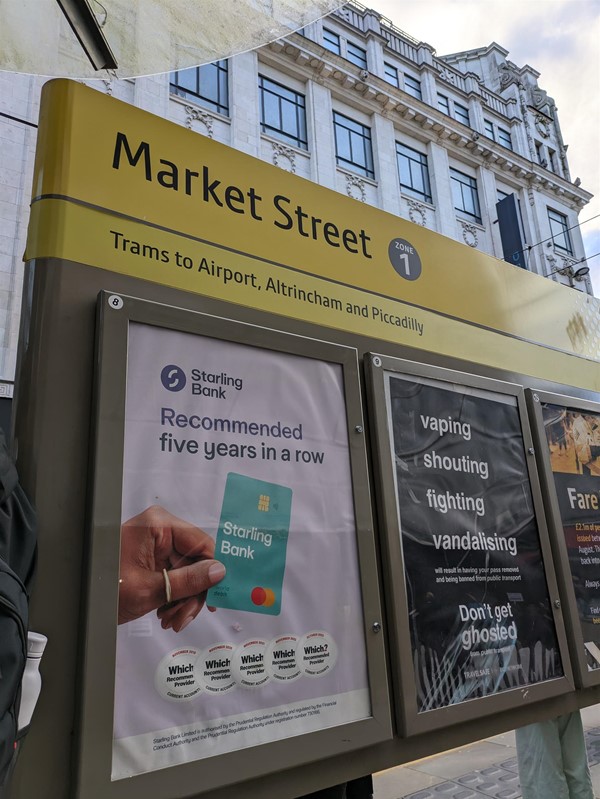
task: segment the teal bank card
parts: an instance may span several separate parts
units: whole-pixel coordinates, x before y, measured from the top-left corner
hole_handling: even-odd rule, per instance
[[[235,473],[229,473],[227,477],[215,549],[215,558],[223,563],[227,570],[225,578],[207,592],[207,604],[216,607],[240,610],[276,616],[280,613],[290,519],[292,495],[292,488],[259,480]]]

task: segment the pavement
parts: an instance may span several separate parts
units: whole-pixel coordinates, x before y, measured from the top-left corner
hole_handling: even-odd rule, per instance
[[[518,799],[522,796],[519,782],[514,732],[508,732],[454,750],[374,774],[374,799]],[[595,798],[600,799],[600,705],[581,710]]]

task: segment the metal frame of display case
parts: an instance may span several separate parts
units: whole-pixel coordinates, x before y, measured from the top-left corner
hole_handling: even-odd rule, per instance
[[[596,669],[589,669],[586,660],[584,648],[584,640],[573,582],[560,508],[551,465],[549,448],[545,432],[542,414],[542,404],[551,404],[574,412],[588,412],[600,416],[600,403],[546,391],[526,389],[527,404],[533,421],[532,428],[535,443],[540,480],[546,506],[549,510],[547,517],[562,604],[569,622],[566,628],[573,664],[575,680],[579,688],[600,685],[600,666]],[[600,534],[600,511],[598,511],[598,531]]]
[[[535,463],[523,388],[518,385],[480,376],[387,356],[370,353],[365,358],[375,470],[375,484],[381,489],[377,501],[383,541],[384,582],[396,700],[395,705],[399,728],[409,736],[467,721],[566,693],[573,689],[573,679],[563,621],[560,609],[558,587],[554,576],[551,550],[547,532],[540,488]],[[410,376],[507,395],[515,399],[523,436],[523,443],[550,603],[564,675],[560,677],[430,710],[419,712],[409,621],[409,608],[402,542],[402,535],[389,421],[390,410],[386,392],[386,378],[388,374]]]

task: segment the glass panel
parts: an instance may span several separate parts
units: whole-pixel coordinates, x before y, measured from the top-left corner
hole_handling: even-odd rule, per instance
[[[351,161],[350,132],[345,128],[341,127],[339,123],[335,123],[335,128],[336,150],[338,158],[345,159],[343,160]]]
[[[218,80],[219,86],[219,110],[226,115],[228,112],[228,80],[227,61],[225,60],[219,62]]]
[[[422,165],[415,161],[410,161],[411,184],[413,189],[420,194],[424,194],[423,175],[422,169]]]
[[[259,75],[259,82],[262,104],[262,129],[268,133],[283,139],[297,146],[306,147],[306,124],[303,95]]]
[[[273,94],[267,91],[263,90],[263,124],[279,130],[281,126],[280,119],[280,106],[279,99]]]
[[[196,94],[197,92],[197,78],[198,68],[192,68],[183,70],[174,74],[176,80],[174,82],[181,88]]]
[[[198,69],[199,75],[199,92],[200,96],[217,104],[219,100],[218,67],[214,64],[208,64]]]
[[[476,212],[472,189],[469,187],[463,186],[462,188],[464,208],[465,212],[476,216]]]
[[[511,136],[510,132],[501,128],[498,128],[498,141],[504,146],[512,150],[512,143]]]
[[[600,475],[600,414],[548,403],[541,403],[543,423],[564,540],[566,558],[570,571],[581,636],[580,655],[588,672],[600,669],[600,594],[598,580],[598,516],[597,501],[583,501],[584,497],[597,497],[598,479]]]
[[[208,108],[224,114],[228,114],[228,89],[227,85],[228,65],[226,59],[217,62],[172,73],[171,84],[177,94],[190,98]]]
[[[344,166],[349,166],[352,170],[369,177],[374,177],[373,160],[372,154],[370,129],[334,111],[334,127],[336,142],[336,152],[338,163],[342,161]]]
[[[470,125],[469,113],[467,108],[457,103],[454,104],[455,114],[455,118],[459,121],[466,125]]]
[[[405,156],[399,153],[398,160],[398,166],[399,170],[400,182],[402,187],[412,187],[411,176],[410,163],[409,159]]]
[[[349,138],[351,153],[351,159],[350,159],[355,166],[364,167],[365,163],[364,158],[364,151],[362,138],[352,131],[349,134]]]
[[[339,55],[341,54],[340,41],[339,35],[325,28],[323,30],[323,44],[326,48],[335,53]]]
[[[384,72],[386,80],[390,83],[396,87],[399,87],[399,83],[398,72],[396,68],[390,64],[386,62],[384,65]]]
[[[281,100],[281,124],[282,130],[296,138],[298,138],[298,133],[297,124],[298,120],[297,115],[297,106],[289,101]]]
[[[474,217],[476,221],[481,222],[479,203],[477,189],[477,183],[475,179],[458,171],[450,167],[453,200],[455,209]]]
[[[514,695],[516,687],[559,678],[563,672],[542,556],[541,536],[546,534],[538,525],[529,474],[523,425],[516,398],[503,393],[395,372],[386,374],[386,396],[392,468],[395,486],[396,512],[399,521],[411,650],[415,690],[410,693],[419,714],[503,692]],[[455,795],[476,796],[467,790]],[[433,796],[428,791],[412,796]]]
[[[422,99],[420,81],[413,77],[405,74],[404,77],[404,86],[406,93],[418,99]]]
[[[442,94],[438,94],[438,106],[439,110],[440,110],[446,114],[450,115],[449,103],[448,98]]]
[[[356,45],[351,42],[347,42],[347,56],[348,60],[365,70],[367,66],[366,51],[362,48]]]
[[[407,146],[397,143],[398,166],[399,170],[401,187],[405,193],[430,202],[431,198],[427,161],[427,157],[423,154],[418,152]]]
[[[568,224],[566,216],[548,208],[548,213],[552,237],[555,248],[562,250],[572,255],[573,251],[568,228]]]

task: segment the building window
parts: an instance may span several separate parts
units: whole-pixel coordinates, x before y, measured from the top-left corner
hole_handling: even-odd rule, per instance
[[[229,114],[228,97],[228,60],[220,60],[213,63],[178,71],[170,74],[170,89],[172,93],[198,103],[212,110],[225,115]]]
[[[513,149],[512,143],[511,132],[500,127],[496,127],[492,121],[484,118],[484,125],[485,135],[494,141],[511,150]]]
[[[392,65],[384,61],[384,73],[386,81],[398,88],[399,86],[398,70]]]
[[[325,47],[329,50],[341,56],[341,45],[340,36],[329,29],[323,28],[323,42]]]
[[[481,216],[476,179],[469,176],[451,167],[450,172],[453,200],[455,209],[469,216],[477,222],[481,223]]]
[[[573,256],[573,249],[569,231],[568,221],[566,216],[549,208],[548,215],[554,248],[569,255]]]
[[[555,151],[549,148],[548,149],[549,169],[556,174],[558,174],[558,167],[556,155]]]
[[[454,116],[456,120],[468,126],[470,125],[470,121],[468,108],[458,103],[454,102]]]
[[[449,116],[450,114],[449,98],[446,96],[439,93],[437,95],[438,103],[438,109]]]
[[[323,27],[323,44],[325,48],[332,52],[345,58],[363,70],[367,70],[367,55],[366,50],[358,45],[343,38],[340,35],[329,29]]]
[[[404,73],[404,91],[408,94],[415,98],[420,100],[422,99],[421,86],[420,81],[412,76]]]
[[[512,142],[511,133],[507,130],[498,127],[497,133],[497,137],[498,143],[511,150],[513,149]]]
[[[374,178],[374,172],[370,128],[359,123],[339,113],[334,111],[333,116],[337,163],[369,178]]]
[[[303,149],[307,149],[306,115],[305,106],[305,99],[303,95],[265,77],[259,76],[260,101],[261,105],[261,131]]]
[[[346,53],[347,59],[357,66],[362,69],[367,69],[367,57],[366,50],[349,41],[346,44]]]
[[[396,148],[398,169],[400,178],[400,185],[403,192],[418,199],[428,202],[432,201],[427,160],[427,156],[403,144],[396,142]]]

